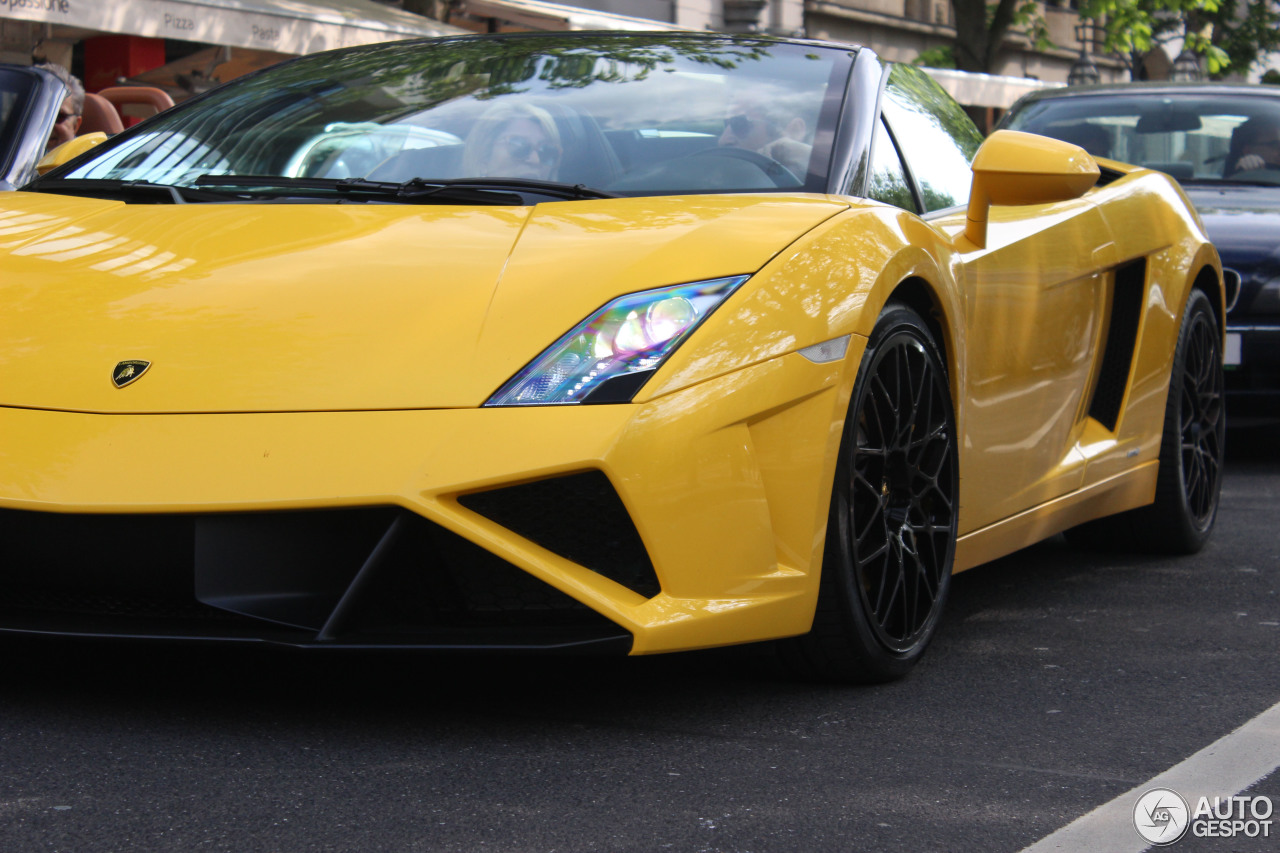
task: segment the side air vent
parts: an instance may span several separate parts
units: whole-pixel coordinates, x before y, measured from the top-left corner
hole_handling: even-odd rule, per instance
[[[1101,368],[1088,414],[1114,432],[1117,425],[1125,392],[1128,385],[1140,319],[1146,276],[1146,258],[1121,266],[1116,270],[1110,316]]]
[[[459,501],[462,505],[553,552],[608,578],[646,597],[657,595],[661,588],[649,555],[624,505],[603,472],[593,471],[460,496]]]

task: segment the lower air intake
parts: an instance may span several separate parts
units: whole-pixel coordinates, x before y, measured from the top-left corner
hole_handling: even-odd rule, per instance
[[[569,596],[450,531],[403,509],[381,508],[193,515],[86,515],[0,510],[0,631],[246,640],[252,639],[296,645],[512,648],[627,650],[632,639],[624,629]]]
[[[644,544],[626,508],[606,475],[597,470],[460,496],[459,501],[462,505],[549,550],[649,598],[661,593],[661,586]]]

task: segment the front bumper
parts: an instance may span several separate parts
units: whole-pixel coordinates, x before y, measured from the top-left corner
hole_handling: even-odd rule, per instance
[[[793,353],[643,404],[509,409],[194,415],[106,415],[0,407],[0,630],[253,640],[294,644],[572,648],[601,645],[645,654],[802,634],[811,622],[841,413],[848,400],[840,364],[816,365]],[[847,358],[861,357],[857,338]]]

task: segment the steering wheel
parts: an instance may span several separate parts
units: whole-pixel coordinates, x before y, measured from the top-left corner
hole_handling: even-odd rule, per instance
[[[778,187],[800,187],[804,183],[781,162],[752,150],[730,146],[715,146],[702,149],[690,155],[686,159],[701,157],[715,157],[739,160],[750,163],[758,168]]]

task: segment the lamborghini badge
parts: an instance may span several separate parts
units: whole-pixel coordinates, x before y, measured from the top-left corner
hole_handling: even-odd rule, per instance
[[[141,377],[151,365],[150,361],[134,360],[126,360],[118,363],[112,373],[112,382],[118,388],[122,388],[132,383]]]

